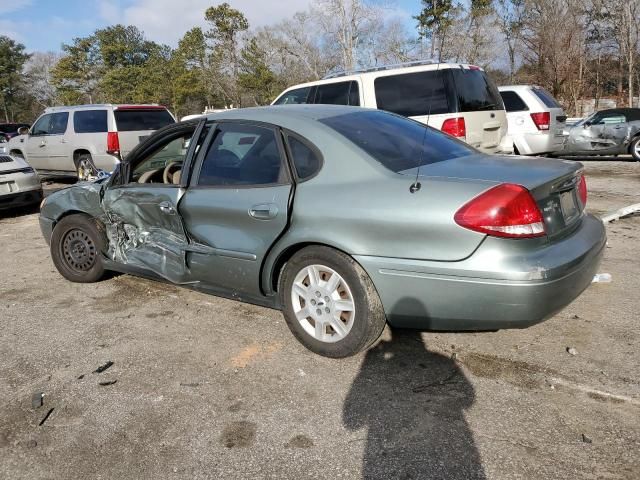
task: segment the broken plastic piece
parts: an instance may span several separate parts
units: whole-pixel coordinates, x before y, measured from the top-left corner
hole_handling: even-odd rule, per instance
[[[640,212],[640,203],[624,207],[616,211],[606,215],[601,218],[604,223],[609,223],[613,221],[619,220],[621,218]]]
[[[597,274],[593,277],[592,283],[611,283],[612,281],[612,275],[608,273],[603,273],[599,274]]]
[[[32,395],[32,408],[36,409],[41,407],[43,406],[43,402],[44,394],[43,392],[37,392]]]
[[[99,382],[99,384],[97,385],[104,386],[109,386],[114,384],[118,381],[116,380],[113,380],[109,381]]]
[[[99,366],[94,372],[95,373],[101,373],[105,371],[113,365],[115,363],[112,361],[108,361],[103,365]]]
[[[54,408],[51,408],[46,414],[43,418],[39,423],[39,426],[42,426],[48,419],[54,410]]]

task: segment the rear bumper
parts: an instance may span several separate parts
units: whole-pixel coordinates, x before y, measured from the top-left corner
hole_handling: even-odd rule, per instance
[[[43,192],[41,188],[36,188],[34,189],[7,194],[0,194],[0,210],[2,210],[19,207],[33,205],[40,203],[43,197]]]
[[[564,147],[565,137],[561,135],[556,135],[550,132],[536,132],[532,133],[525,133],[514,135],[514,143],[518,148],[521,155],[537,155],[562,151]]]
[[[440,262],[361,256],[355,258],[369,274],[381,298],[389,324],[398,327],[443,330],[492,330],[506,328],[524,328],[548,319],[578,297],[590,284],[599,267],[606,242],[606,234],[602,221],[587,215],[578,229],[566,238],[553,244],[536,245],[525,240],[507,240],[488,237],[472,256],[461,262]]]

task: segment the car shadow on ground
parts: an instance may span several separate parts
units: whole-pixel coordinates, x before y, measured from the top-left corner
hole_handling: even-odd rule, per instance
[[[482,479],[486,478],[471,430],[466,421],[464,413],[474,402],[474,390],[454,359],[428,351],[419,332],[404,330],[392,330],[390,340],[383,341],[368,352],[346,398],[343,409],[343,423],[348,430],[366,429],[362,475],[364,479]]]

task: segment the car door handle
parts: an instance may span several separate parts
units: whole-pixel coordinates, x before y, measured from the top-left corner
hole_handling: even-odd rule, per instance
[[[67,140],[63,138],[62,138],[60,142],[61,143],[65,144],[66,142],[67,144]]]
[[[278,214],[278,207],[274,204],[261,204],[252,206],[249,211],[249,215],[253,218],[264,220],[269,220],[275,218]]]
[[[176,211],[174,207],[168,202],[163,202],[159,204],[159,206],[161,212],[167,215],[175,215]]]

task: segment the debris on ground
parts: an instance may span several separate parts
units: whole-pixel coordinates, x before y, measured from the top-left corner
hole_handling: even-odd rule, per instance
[[[573,356],[577,355],[578,353],[577,349],[576,349],[573,347],[567,347],[566,349],[567,353]]]
[[[32,395],[32,408],[37,409],[43,406],[43,402],[44,394],[43,392],[37,392]]]
[[[599,274],[597,274],[593,277],[592,283],[611,283],[612,281],[612,275],[608,273],[603,273]]]
[[[103,372],[110,368],[114,363],[113,361],[109,361],[104,364],[98,367],[93,373],[98,373],[98,374]]]
[[[613,221],[619,220],[621,218],[635,214],[640,212],[640,203],[624,207],[616,211],[601,217],[604,224],[609,223]]]
[[[109,386],[114,384],[117,383],[117,380],[110,380],[112,381],[107,381],[99,382],[98,385],[103,386]]]
[[[48,411],[41,421],[39,422],[39,426],[41,426],[47,421],[54,410],[54,408],[52,408],[48,410]]]
[[[78,380],[82,380],[84,378],[84,374],[82,374],[77,377]]]
[[[592,444],[592,439],[583,433],[581,436],[583,444],[584,443]]]

